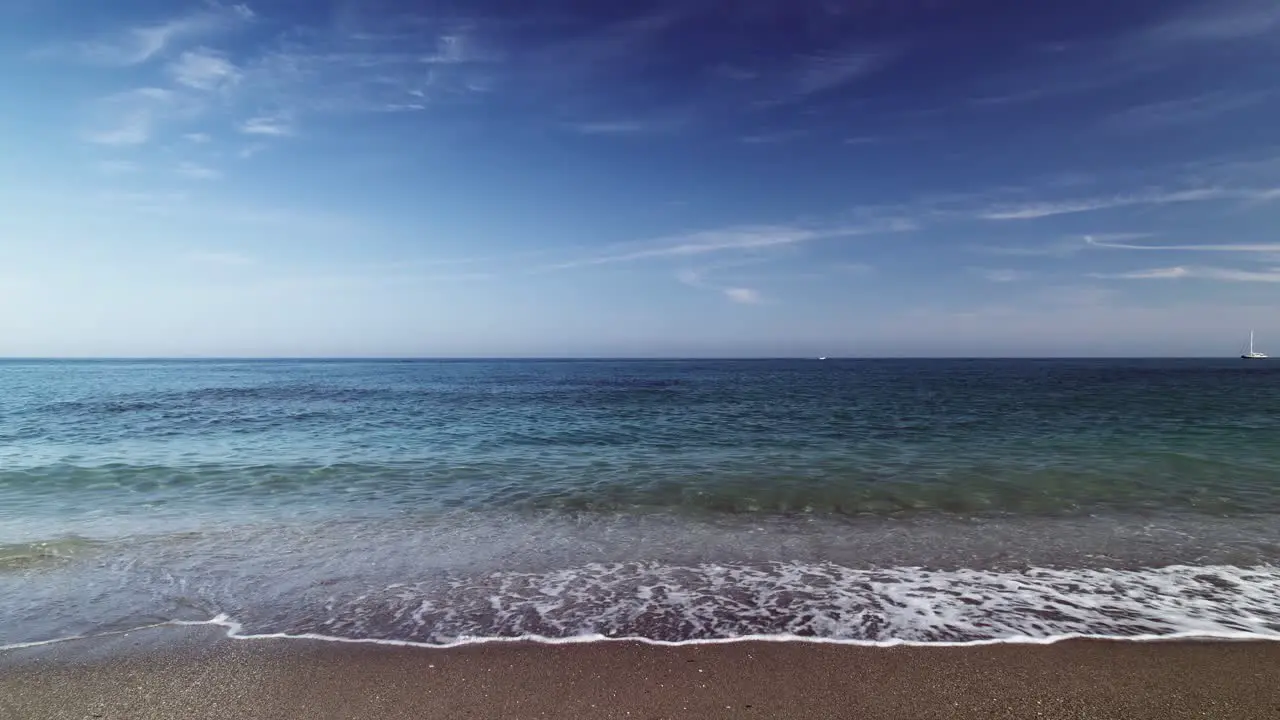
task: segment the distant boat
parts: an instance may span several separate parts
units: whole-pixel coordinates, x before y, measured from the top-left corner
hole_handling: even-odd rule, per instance
[[[820,360],[827,360],[827,357],[825,356],[823,356],[816,359]]]
[[[1241,358],[1244,359],[1265,359],[1269,357],[1264,353],[1255,351],[1254,346],[1254,334],[1251,329],[1249,338],[1248,349],[1247,351],[1242,353]]]

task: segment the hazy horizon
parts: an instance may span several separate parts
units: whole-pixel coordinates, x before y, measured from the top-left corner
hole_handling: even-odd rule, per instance
[[[786,355],[725,356],[709,355],[654,355],[610,356],[606,355],[480,356],[451,355],[431,356],[324,355],[304,356],[145,356],[0,356],[0,362],[116,362],[152,361],[161,362],[390,362],[609,362],[721,361],[725,362],[824,361],[910,362],[915,361],[1113,361],[1237,360],[1237,355],[1187,355],[1149,356],[1075,355],[856,355],[826,356]]]

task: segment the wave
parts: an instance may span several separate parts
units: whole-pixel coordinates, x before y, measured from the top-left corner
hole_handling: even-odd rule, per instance
[[[235,639],[285,638],[449,648],[476,643],[525,641],[551,643],[634,641],[663,645],[749,641],[797,641],[876,646],[955,646],[1012,643],[1044,644],[1079,638],[1142,641],[1188,639],[1280,640],[1280,567],[1181,566],[1125,571],[1035,568],[1017,572],[927,570],[920,568],[857,570],[829,564],[771,563],[751,566],[628,564],[592,565],[546,573],[502,573],[413,584],[395,584],[348,599],[329,597],[310,607],[246,607],[205,620],[172,620],[158,625],[217,625]],[[11,644],[0,649],[36,646],[82,636]]]
[[[398,639],[441,645],[476,637],[617,637],[672,641],[788,636],[876,642],[963,642],[1068,636],[1134,637],[1213,634],[1280,637],[1280,569],[1273,567],[1181,566],[1129,571],[1032,569],[1020,572],[904,568],[857,570],[830,564],[771,563],[759,565],[670,566],[648,562],[588,566],[546,573],[494,573],[474,580],[424,585],[393,585],[334,609],[323,622],[275,629],[286,634],[315,633],[353,638]]]

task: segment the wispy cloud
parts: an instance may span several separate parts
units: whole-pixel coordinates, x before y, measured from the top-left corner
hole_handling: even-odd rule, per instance
[[[168,73],[177,84],[193,89],[205,91],[213,91],[235,85],[242,76],[240,71],[224,54],[205,48],[199,48],[194,50],[184,52],[168,66]]]
[[[1208,252],[1272,253],[1280,253],[1280,243],[1243,243],[1154,245],[1119,242],[1103,236],[1085,236],[1085,242],[1089,245],[1096,247],[1135,251]]]
[[[141,166],[134,161],[118,160],[98,162],[95,166],[98,172],[105,175],[113,176],[117,176],[135,173],[141,171]]]
[[[750,288],[745,288],[736,287],[723,289],[724,296],[733,302],[741,304],[758,304],[762,302],[762,296],[757,290]]]
[[[161,119],[179,110],[179,99],[173,91],[161,88],[147,87],[113,95],[100,101],[95,111],[97,118],[93,128],[85,134],[85,139],[96,144],[115,146],[141,145],[149,141],[155,128]]]
[[[212,137],[206,133],[198,133],[188,133],[183,135],[183,138],[191,142],[199,144],[206,144],[212,141]]]
[[[241,124],[239,129],[243,134],[277,137],[286,137],[294,134],[294,128],[292,122],[288,117],[278,115],[276,116],[261,116],[248,119]]]
[[[755,88],[761,93],[753,103],[758,109],[791,105],[838,90],[890,67],[902,54],[901,48],[881,47],[852,47],[825,52],[797,55],[793,61],[770,72],[756,72],[752,75],[726,76],[736,83],[749,83],[748,87]]]
[[[827,267],[828,270],[834,273],[848,276],[863,277],[873,274],[876,270],[875,266],[869,263],[859,262],[837,262]]]
[[[1168,13],[1144,25],[1097,40],[1051,44],[1012,71],[990,78],[969,105],[979,107],[1003,106],[1056,99],[1087,93],[1131,82],[1158,72],[1186,59],[1188,50],[1253,40],[1266,43],[1280,27],[1280,10],[1272,0],[1222,0],[1215,2],[1168,4]],[[1210,112],[1205,108],[1186,106],[1167,108],[1187,113]],[[1138,111],[1138,115],[1153,117],[1158,108],[1152,107],[1149,113]]]
[[[801,98],[837,88],[883,69],[900,55],[899,51],[886,48],[868,49],[864,47],[838,52],[805,57],[794,81],[794,98]]]
[[[805,136],[808,130],[802,129],[796,129],[757,133],[743,136],[738,139],[741,143],[749,145],[770,145],[784,142]]]
[[[881,222],[855,226],[811,227],[777,225],[737,227],[697,232],[641,243],[631,243],[613,248],[613,252],[553,265],[544,269],[563,269],[662,258],[685,258],[729,251],[755,251],[789,246],[812,241],[864,235],[909,231],[916,229],[915,225],[903,219],[892,219]]]
[[[1224,0],[1191,7],[1163,20],[1145,32],[1144,36],[1147,41],[1167,44],[1190,42],[1226,42],[1265,36],[1280,30],[1280,7],[1270,0]]]
[[[990,255],[1013,257],[1069,257],[1082,251],[1089,245],[1088,238],[1073,237],[1045,243],[1021,245],[978,245],[969,247],[974,252]],[[1112,233],[1090,236],[1100,241],[1111,242],[1120,242],[1151,237],[1152,233]]]
[[[1131,107],[1112,116],[1105,122],[1107,126],[1115,129],[1136,131],[1159,125],[1189,124],[1207,121],[1226,114],[1256,106],[1272,95],[1271,91],[1254,91],[1246,92],[1216,91],[1192,97],[1144,104]]]
[[[1280,281],[1280,269],[1258,271],[1213,267],[1174,266],[1170,267],[1146,269],[1119,273],[1094,273],[1091,277],[1112,280],[1160,280],[1201,279],[1226,282],[1248,283],[1253,282],[1275,283]]]
[[[972,268],[971,271],[989,282],[998,283],[1010,283],[1022,281],[1031,277],[1030,272],[1015,269],[1003,268]]]
[[[192,162],[183,162],[177,167],[177,173],[190,179],[203,180],[212,180],[222,177],[222,173],[214,169]]]
[[[471,26],[423,17],[370,13],[363,15],[357,30],[327,27],[297,28],[276,40],[256,58],[240,63],[240,92],[263,102],[262,106],[282,109],[296,118],[335,113],[374,113],[420,111],[439,105],[488,96],[494,86],[493,69],[502,61],[502,54],[488,50]]]
[[[613,135],[617,136],[638,135],[660,132],[671,129],[671,124],[648,121],[634,120],[620,120],[616,121],[606,121],[571,123],[568,127],[578,133],[586,135]]]
[[[759,304],[763,302],[763,295],[757,289],[738,285],[732,286],[725,286],[707,281],[707,273],[720,265],[711,267],[698,270],[686,269],[679,271],[676,276],[679,281],[692,287],[715,291],[730,301],[739,304]]]
[[[252,20],[256,15],[244,4],[226,5],[208,1],[201,10],[165,21],[126,29],[97,39],[49,49],[41,54],[71,57],[95,64],[118,66],[128,66],[142,64],[164,53],[176,43],[196,38]]]
[[[1080,199],[1002,205],[977,212],[977,218],[994,221],[1031,220],[1060,215],[1084,213],[1124,207],[1159,205],[1218,200],[1270,200],[1280,198],[1280,189],[1238,189],[1218,187],[1210,187],[1173,191],[1156,190],[1139,193]]]

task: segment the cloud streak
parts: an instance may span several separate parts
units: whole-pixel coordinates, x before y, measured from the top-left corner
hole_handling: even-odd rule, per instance
[[[92,143],[111,146],[135,146],[147,143],[161,119],[179,110],[178,98],[173,91],[154,87],[145,87],[111,96],[99,102],[96,112],[98,118],[94,128],[85,134],[85,139]]]
[[[691,287],[715,291],[731,302],[746,305],[762,304],[764,297],[757,289],[741,286],[724,286],[708,282],[705,278],[707,270],[696,270],[686,269],[677,273],[677,280]]]
[[[168,68],[169,74],[177,84],[197,90],[206,91],[216,91],[236,84],[241,78],[241,73],[233,63],[228,60],[224,54],[205,48],[200,48],[195,50],[183,52]]]
[[[1280,283],[1280,269],[1257,271],[1215,267],[1201,267],[1175,266],[1170,267],[1146,269],[1119,273],[1094,273],[1091,277],[1109,280],[1164,280],[1199,279],[1238,283]]]
[[[294,135],[294,128],[290,120],[283,116],[259,116],[244,121],[239,128],[242,133],[249,135],[276,137],[286,137]]]
[[[605,121],[572,123],[567,126],[575,132],[585,135],[618,136],[639,135],[659,132],[670,128],[670,124],[666,124],[636,120],[623,120],[621,121]]]
[[[1232,243],[1218,244],[1148,245],[1110,241],[1092,236],[1085,236],[1085,242],[1090,246],[1102,248],[1139,251],[1178,252],[1219,252],[1260,253],[1280,253],[1280,243]]]
[[[883,233],[905,232],[917,229],[913,223],[899,218],[869,225],[816,228],[780,225],[746,226],[697,232],[643,243],[615,247],[616,252],[548,266],[544,269],[558,270],[652,259],[692,257],[727,251],[755,251],[788,246],[814,241]]]
[[[889,65],[901,53],[884,49],[852,49],[841,52],[816,55],[805,58],[800,70],[795,77],[793,92],[789,99],[802,99],[812,95],[841,87],[858,79],[875,73]]]
[[[1033,220],[1062,215],[1086,213],[1119,208],[1142,206],[1154,206],[1220,200],[1243,200],[1266,201],[1280,198],[1280,188],[1254,189],[1239,189],[1215,187],[1173,191],[1150,191],[1142,193],[1105,197],[1003,205],[986,209],[977,213],[976,218],[994,221],[1018,221]]]
[[[254,19],[255,13],[244,4],[228,5],[209,3],[206,9],[158,23],[126,29],[115,34],[50,50],[46,54],[67,55],[92,64],[126,67],[145,63],[164,53],[176,43],[220,31]]]
[[[989,282],[996,283],[1013,283],[1028,279],[1032,275],[1026,271],[1004,268],[975,268],[971,270]]]
[[[183,162],[177,167],[177,173],[190,179],[199,180],[213,180],[222,177],[221,172],[193,162]]]
[[[1106,127],[1135,131],[1161,125],[1190,124],[1208,121],[1220,116],[1253,107],[1263,102],[1273,94],[1269,91],[1239,92],[1216,91],[1192,97],[1151,103],[1129,108],[1114,115],[1105,122]]]
[[[1010,257],[1048,257],[1065,258],[1076,254],[1089,247],[1088,237],[1093,237],[1104,242],[1119,242],[1150,237],[1152,233],[1113,233],[1102,235],[1090,236],[1083,239],[1079,238],[1065,239],[1037,245],[1015,245],[1009,246],[979,245],[969,248],[974,252],[990,255]]]
[[[763,298],[757,290],[751,288],[737,287],[723,288],[723,294],[731,301],[740,304],[760,304]]]

